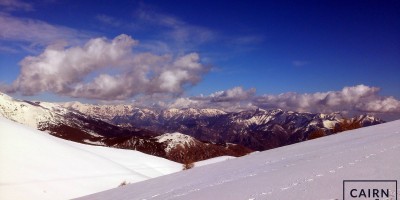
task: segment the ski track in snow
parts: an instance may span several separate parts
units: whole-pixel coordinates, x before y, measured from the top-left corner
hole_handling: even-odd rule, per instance
[[[280,189],[275,188],[269,191],[267,191],[257,194],[252,194],[249,198],[248,200],[254,200],[259,199],[256,197],[260,197],[273,194],[275,192],[288,192],[286,191],[295,188],[293,187],[299,186],[305,183],[314,181],[314,179],[324,177],[324,174],[340,172],[339,170],[344,168],[344,165],[340,165],[335,168],[325,172],[326,173],[317,173],[316,175],[309,177],[304,177],[300,179],[296,182],[292,182],[289,186],[283,187],[277,187]],[[206,188],[224,184],[235,180],[243,179],[257,175],[258,174],[247,174],[234,179],[228,179],[224,180],[208,185],[205,187],[192,189],[186,192],[182,193],[175,194],[173,197],[179,197],[187,195],[193,192],[200,192],[201,190]],[[387,148],[383,148],[383,149],[379,151],[379,153],[383,153],[387,151],[387,150],[391,150],[396,149],[400,147],[400,145],[395,145],[388,149]],[[356,163],[364,161],[363,160],[362,158],[358,159],[357,159],[352,162],[348,163],[348,165],[352,165],[353,167]],[[363,156],[364,159],[368,159],[372,157],[377,155],[373,153],[367,155]],[[264,173],[269,173],[275,171],[274,169],[270,170],[264,171]],[[294,166],[297,165],[293,163],[291,164],[287,164],[286,167]],[[276,162],[276,160],[274,161],[268,161],[265,163],[272,163]],[[150,199],[154,197],[161,196],[158,194],[147,199]],[[173,192],[174,191],[169,191],[171,192],[164,193],[163,195]],[[336,154],[342,154],[345,152],[340,152]],[[280,160],[285,160],[285,158],[281,158]],[[311,160],[305,160],[308,162]],[[168,199],[172,199],[170,198],[165,198]]]
[[[391,148],[384,148],[380,150],[377,150],[377,153],[371,153],[364,156],[362,157],[364,158],[354,160],[354,162],[346,163],[350,166],[354,166],[357,163],[361,162],[366,159],[370,159],[380,153],[384,153],[389,150],[393,150],[399,148],[400,144],[399,145],[395,145],[390,147]],[[286,190],[291,189],[304,183],[314,181],[314,177],[315,178],[323,177],[325,175],[323,173],[319,173],[312,177],[306,177],[302,179],[298,182],[294,182],[289,186],[285,187],[281,187],[278,191],[282,192],[282,191],[286,192]],[[248,199],[250,200],[254,200],[258,199],[253,197],[256,196],[263,196],[272,194],[274,190],[271,191],[267,193],[263,192],[259,194],[254,194]],[[340,172],[339,173],[341,172],[337,170],[343,169],[344,167],[342,164],[335,169],[332,169],[327,172],[332,173]],[[342,154],[345,152],[340,152],[337,154]],[[399,133],[399,130],[394,133]],[[384,144],[379,145],[384,147]],[[355,149],[351,149],[350,151],[351,151]],[[398,142],[400,143],[400,139]]]

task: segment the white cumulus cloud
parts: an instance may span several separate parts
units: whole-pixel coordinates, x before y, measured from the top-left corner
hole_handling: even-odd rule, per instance
[[[248,90],[244,90],[243,87],[236,87],[223,91],[216,92],[210,95],[211,99],[211,101],[216,102],[228,102],[233,101],[248,100],[252,98],[255,94],[256,90],[255,88],[252,88]]]
[[[303,112],[330,112],[343,111],[351,113],[354,112],[400,112],[400,102],[393,97],[384,97],[379,95],[380,88],[361,85],[356,85],[358,86],[345,87],[340,91],[335,91],[321,92],[309,94],[287,93],[276,95],[263,95],[258,97],[253,100],[253,104],[260,107],[269,108],[280,108]]]
[[[20,74],[8,91],[18,91],[26,95],[33,95],[42,92],[52,92],[60,95],[83,98],[105,100],[120,100],[127,99],[139,94],[168,93],[177,94],[182,93],[185,86],[194,85],[200,81],[203,74],[207,72],[208,68],[200,63],[200,56],[196,53],[192,53],[176,57],[169,55],[157,55],[149,53],[138,53],[134,54],[132,50],[138,42],[129,36],[122,34],[111,40],[104,38],[97,38],[89,40],[85,45],[69,47],[54,45],[48,46],[39,56],[29,56],[25,58],[20,62],[21,68]]]

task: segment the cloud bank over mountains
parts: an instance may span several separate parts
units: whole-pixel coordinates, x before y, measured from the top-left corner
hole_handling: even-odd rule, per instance
[[[391,96],[387,97],[379,95],[380,88],[363,85],[355,85],[357,86],[345,87],[339,91],[320,92],[308,94],[302,94],[289,92],[276,95],[256,95],[254,88],[246,90],[241,87],[237,87],[224,91],[220,91],[207,96],[203,96],[179,98],[167,106],[171,107],[186,108],[192,107],[199,108],[216,108],[231,111],[260,108],[267,109],[272,109],[279,108],[285,110],[304,112],[323,113],[340,112],[351,115],[357,113],[376,113],[382,115],[387,114],[400,116],[400,101]]]
[[[400,102],[393,97],[384,97],[379,95],[380,88],[375,87],[371,87],[363,85],[356,85],[358,86],[345,87],[340,91],[335,91],[321,92],[309,94],[285,93],[278,95],[264,95],[254,98],[254,105],[261,107],[276,107],[303,112],[326,112],[345,111],[380,112],[400,112]]]
[[[33,95],[43,92],[51,92],[59,95],[72,97],[103,100],[125,100],[140,94],[149,95],[147,94],[164,93],[179,95],[184,91],[184,87],[194,85],[200,81],[209,68],[200,63],[200,57],[196,52],[178,56],[168,55],[158,55],[150,53],[134,53],[133,49],[139,43],[128,35],[122,34],[111,40],[104,38],[95,38],[90,40],[82,46],[66,47],[62,45],[49,45],[39,56],[29,56],[24,58],[20,63],[21,71],[18,77],[6,91],[11,92],[20,92],[25,95]]]

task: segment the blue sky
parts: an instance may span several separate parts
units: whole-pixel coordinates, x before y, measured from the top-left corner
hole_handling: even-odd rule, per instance
[[[36,69],[31,62],[19,63],[28,56],[39,58],[44,55],[46,49],[63,43],[62,51],[71,48],[84,46],[91,39],[105,37],[105,42],[110,42],[121,34],[125,34],[139,43],[128,47],[132,49],[128,56],[147,52],[154,56],[170,55],[169,66],[157,66],[176,70],[173,63],[180,58],[191,53],[197,53],[193,58],[204,68],[185,72],[194,75],[185,79],[181,79],[177,87],[155,87],[153,83],[150,89],[138,89],[116,100],[129,100],[151,96],[155,98],[167,94],[177,98],[196,97],[202,94],[211,96],[217,91],[226,91],[239,87],[244,92],[251,93],[252,98],[264,95],[278,95],[283,93],[312,94],[320,92],[342,92],[343,88],[364,85],[370,88],[380,88],[374,93],[380,101],[385,97],[392,97],[397,101],[400,97],[400,1],[394,1],[250,1],[101,1],[65,1],[61,0],[47,1],[0,0],[1,29],[0,34],[0,82],[8,87],[27,69]],[[70,91],[72,86],[75,91],[77,84],[91,83],[99,74],[115,75],[120,73],[137,74],[134,69],[126,71],[124,67],[103,66],[91,70],[77,82],[73,78],[61,84],[71,84],[62,89],[53,88],[45,84],[33,89],[21,83],[13,89],[7,89],[18,96],[28,94],[34,96],[29,98],[63,101],[74,100],[90,101],[107,100],[115,100],[104,96],[88,95]],[[158,76],[156,67],[146,72],[148,76]],[[108,65],[115,65],[114,61]]]

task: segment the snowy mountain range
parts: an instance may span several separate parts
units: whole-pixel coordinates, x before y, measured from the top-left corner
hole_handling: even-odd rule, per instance
[[[163,109],[138,108],[131,105],[91,105],[77,102],[66,103],[31,102],[31,101],[16,100],[0,92],[0,115],[23,124],[29,125],[40,130],[47,130],[51,134],[65,139],[87,144],[133,149],[181,162],[182,159],[170,153],[171,143],[181,141],[182,145],[174,145],[174,148],[181,147],[193,149],[191,151],[207,152],[203,154],[193,154],[195,161],[217,156],[242,156],[254,150],[260,151],[308,140],[311,133],[317,130],[322,130],[324,135],[331,135],[344,118],[338,113],[331,114],[298,113],[300,112],[284,111],[279,109],[274,110],[262,110],[263,109],[240,111],[240,112],[226,112],[218,109]],[[381,123],[384,121],[369,115],[362,115],[352,119],[360,122],[362,127]],[[157,137],[166,133],[180,133],[187,136],[188,142],[182,142],[181,140],[163,140],[161,143]]]
[[[322,114],[292,112],[279,109],[271,110],[264,110],[260,109],[237,112],[226,112],[216,109],[196,109],[192,108],[182,109],[168,109],[162,110],[143,108],[143,109],[125,105],[104,105],[76,104],[65,103],[63,107],[92,116],[101,118],[121,127],[137,127],[157,132],[179,132],[193,137],[202,141],[206,141],[214,143],[232,143],[242,145],[254,150],[264,150],[278,147],[307,140],[310,134],[316,130],[323,130],[326,136],[332,134],[334,129],[343,120],[343,116],[338,113]],[[350,119],[360,122],[362,127],[383,123],[383,121],[373,116],[367,115],[361,115]]]
[[[184,159],[189,159],[193,162],[210,158],[227,155],[236,157],[245,155],[253,151],[243,146],[234,144],[202,142],[192,137],[178,133],[164,134],[166,131],[150,131],[143,128],[118,126],[95,116],[91,116],[74,110],[65,108],[59,104],[43,102],[34,102],[15,99],[5,94],[0,93],[0,115],[6,118],[32,127],[36,129],[46,131],[52,135],[65,139],[85,144],[137,150],[149,154],[169,159],[178,162],[183,162]],[[162,139],[167,136],[171,139]]]

